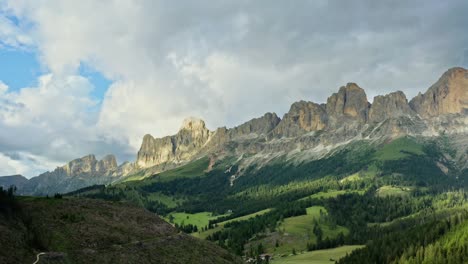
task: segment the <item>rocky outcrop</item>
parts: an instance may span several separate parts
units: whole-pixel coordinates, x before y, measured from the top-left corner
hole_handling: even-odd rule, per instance
[[[281,120],[275,113],[266,113],[263,117],[255,118],[241,125],[228,130],[229,138],[230,140],[235,139],[250,138],[260,136],[262,135],[265,136],[276,127]]]
[[[344,121],[355,120],[361,123],[367,122],[368,117],[368,113],[370,105],[367,99],[365,91],[356,84],[354,83],[349,83],[345,86],[341,87],[337,93],[335,93],[327,99],[326,110],[328,114],[331,125],[335,127],[340,125],[340,123]]]
[[[410,105],[421,117],[426,118],[435,117],[446,114],[454,114],[467,113],[468,109],[468,70],[458,67],[450,69],[442,75],[442,77],[423,94],[420,93],[410,101]]]
[[[369,122],[381,122],[387,119],[402,116],[412,116],[416,114],[410,107],[404,93],[399,91],[382,96],[378,96],[374,97],[373,103],[369,111]]]
[[[101,160],[97,160],[94,155],[88,155],[81,158],[76,159],[69,162],[63,166],[57,168],[53,171],[41,174],[28,180],[25,178],[21,180],[21,184],[17,185],[19,194],[28,195],[50,195],[56,193],[64,193],[73,191],[85,187],[96,184],[109,184],[123,175],[117,173],[120,168],[118,166],[114,155],[107,155]]]
[[[312,102],[300,101],[293,104],[292,105],[288,113],[286,113],[281,121],[275,129],[274,128],[273,134],[274,136],[283,137],[292,137],[301,135],[308,132],[314,131],[323,130],[327,127],[328,121],[328,117],[324,106]]]
[[[193,118],[189,118],[184,121],[182,126],[176,135],[162,138],[155,138],[148,134],[144,136],[142,144],[138,152],[136,164],[139,168],[146,168],[162,164],[168,162],[172,162],[179,163],[193,158],[203,146],[207,143],[213,133],[207,129],[203,120]]]
[[[88,155],[81,158],[73,160],[68,163],[61,168],[64,170],[66,175],[72,177],[85,174],[105,174],[116,169],[117,169],[117,164],[116,159],[114,155],[109,155],[105,156],[102,160],[97,160],[94,155]]]

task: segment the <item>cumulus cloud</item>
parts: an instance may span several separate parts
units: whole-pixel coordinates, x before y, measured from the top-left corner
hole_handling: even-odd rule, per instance
[[[97,101],[90,99],[90,93],[93,88],[92,84],[85,78],[81,76],[68,75],[64,77],[47,74],[39,78],[37,87],[24,88],[18,91],[8,91],[8,87],[4,84],[0,84],[0,154],[2,154],[3,167],[11,169],[13,165],[21,163],[24,167],[18,166],[18,171],[26,172],[28,176],[32,176],[31,172],[36,172],[44,169],[46,164],[58,164],[85,155],[82,153],[95,153],[99,155],[103,155],[112,150],[116,151],[114,142],[102,138],[96,128],[96,122],[99,113],[95,108]],[[24,164],[32,167],[26,170]],[[48,168],[53,170],[54,166]]]
[[[248,1],[193,1],[173,2],[150,0],[145,1],[41,0],[7,1],[0,6],[3,13],[16,16],[22,24],[5,23],[7,30],[0,28],[0,41],[34,46],[43,65],[50,73],[40,78],[38,87],[24,89],[16,94],[5,90],[0,98],[6,103],[0,106],[1,125],[5,132],[1,132],[3,153],[17,150],[26,151],[58,161],[95,152],[99,154],[109,152],[117,154],[120,160],[131,159],[138,148],[142,136],[147,133],[159,136],[175,133],[185,116],[200,116],[213,129],[221,125],[233,126],[271,110],[282,115],[293,102],[301,99],[324,102],[329,94],[348,82],[356,82],[365,89],[371,102],[373,96],[396,90],[404,90],[409,98],[426,89],[447,69],[465,61],[468,38],[466,32],[468,3],[464,1],[393,1],[384,3],[367,0],[349,2],[337,1],[298,1],[294,2]],[[103,74],[113,82],[100,103],[91,98],[92,85],[77,72],[83,63]],[[67,103],[66,109],[57,113],[57,102]],[[31,129],[38,129],[42,132],[32,138]],[[10,140],[14,132],[19,140]]]

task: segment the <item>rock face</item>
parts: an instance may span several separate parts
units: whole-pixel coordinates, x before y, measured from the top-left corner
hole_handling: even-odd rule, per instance
[[[300,135],[308,132],[322,130],[326,128],[328,123],[328,116],[324,107],[324,106],[311,102],[301,101],[293,103],[288,113],[286,113],[281,121],[272,133],[276,136],[283,137],[292,137]]]
[[[354,83],[349,83],[345,86],[341,87],[337,93],[335,93],[327,99],[326,109],[333,126],[337,126],[342,121],[347,119],[356,120],[359,122],[365,123],[368,118],[368,113],[370,105],[367,100],[367,98],[364,90]]]
[[[461,68],[453,68],[446,71],[437,82],[429,88],[427,92],[423,94],[419,94],[410,101],[410,105],[421,117],[426,118],[434,117],[445,114],[453,114],[466,113],[468,110],[468,70]]]
[[[241,125],[228,130],[229,138],[232,139],[236,139],[246,137],[255,137],[263,135],[266,135],[276,127],[281,120],[275,113],[266,113],[265,115],[259,118],[255,118]]]
[[[109,155],[105,156],[102,160],[97,161],[94,155],[88,155],[81,158],[71,161],[67,164],[61,167],[65,172],[67,176],[72,176],[70,177],[86,174],[105,174],[116,169],[117,169],[117,163],[114,155]]]
[[[382,96],[378,96],[374,97],[374,100],[369,112],[369,122],[381,122],[389,118],[394,118],[400,116],[411,116],[416,114],[410,107],[404,93],[399,91]]]
[[[148,134],[144,136],[142,145],[138,152],[136,164],[140,168],[146,168],[165,163],[170,161],[178,163],[190,159],[198,152],[200,148],[204,146],[210,138],[212,133],[206,127],[204,121],[194,118],[189,118],[184,121],[182,126],[176,135],[162,138],[155,138]]]

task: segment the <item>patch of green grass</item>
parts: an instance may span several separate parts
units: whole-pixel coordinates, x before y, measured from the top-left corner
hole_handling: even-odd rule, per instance
[[[188,178],[199,177],[203,176],[208,168],[210,159],[208,157],[204,157],[199,159],[177,168],[171,170],[165,171],[154,176],[153,177],[158,180],[165,181],[180,178]]]
[[[358,181],[362,178],[361,177],[359,173],[358,171],[357,173],[355,173],[344,178],[340,180],[340,183],[353,182]]]
[[[348,193],[357,193],[361,195],[366,191],[362,190],[329,190],[331,191],[323,192],[319,192],[306,197],[299,199],[302,200],[306,200],[310,198],[315,199],[325,199],[337,197],[339,195],[345,194]]]
[[[284,221],[280,228],[283,232],[294,235],[301,236],[307,236],[311,238],[315,241],[315,237],[312,232],[314,219],[318,220],[322,217],[327,216],[327,211],[324,207],[320,206],[315,206],[307,208],[307,214],[305,215],[287,218]],[[324,236],[322,237],[329,237],[331,238],[337,236],[342,231],[344,235],[349,231],[345,228],[340,226],[336,226],[336,228],[332,228],[328,225],[320,223],[320,227],[322,228]]]
[[[248,215],[242,216],[224,221],[217,224],[217,227],[212,228],[203,232],[198,232],[192,233],[193,236],[204,239],[210,235],[214,233],[223,229],[225,224],[236,221],[244,221],[257,216],[265,214],[271,211],[271,209],[269,208]]]
[[[236,221],[242,221],[247,220],[254,217],[265,214],[271,211],[273,209],[268,208],[251,214],[246,215],[231,219],[224,221],[218,224],[221,225],[223,225],[222,226],[228,223]]]
[[[187,178],[200,177],[204,175],[208,168],[210,160],[209,157],[206,156],[199,159],[183,165],[179,167],[167,170],[156,174],[152,176],[148,176],[149,171],[150,169],[143,170],[133,175],[128,176],[123,180],[121,184],[130,184],[134,186],[138,186],[150,184],[159,181],[169,181],[174,179],[183,178]]]
[[[260,243],[262,243],[268,253],[290,255],[293,249],[297,252],[305,251],[307,247],[307,243],[315,244],[317,239],[313,231],[315,221],[321,229],[323,234],[322,239],[328,238],[332,239],[336,237],[342,232],[344,236],[349,233],[348,229],[344,227],[331,224],[327,219],[327,210],[321,206],[314,206],[306,209],[308,214],[304,215],[286,218],[280,223],[276,231],[267,233],[259,237],[244,247],[248,249],[252,246],[254,249]],[[275,245],[278,241],[278,247]]]
[[[171,222],[170,220],[172,219],[172,223],[177,223],[178,225],[182,225],[180,224],[186,225],[190,224],[195,225],[200,229],[208,225],[209,221],[226,215],[214,215],[210,212],[202,212],[193,214],[187,213],[175,212],[177,213],[172,213],[165,217],[166,221],[167,221]]]
[[[380,197],[391,196],[408,196],[411,192],[412,188],[411,187],[401,186],[391,186],[387,185],[381,187],[377,190],[376,195]]]
[[[148,176],[143,175],[145,174],[135,174],[128,176],[123,180],[120,182],[124,182],[139,181],[144,179]]]
[[[385,145],[375,153],[375,158],[382,161],[391,160],[397,160],[405,158],[411,155],[424,155],[423,146],[412,139],[408,137],[401,137],[403,138],[396,139],[389,143]]]
[[[278,257],[274,258],[271,262],[273,264],[333,264],[337,260],[352,252],[353,250],[358,249],[364,247],[360,245],[349,245],[330,249],[320,250],[308,252],[302,254],[285,257],[282,258]]]
[[[183,199],[179,199],[173,196],[169,196],[159,192],[155,193],[151,193],[148,195],[148,199],[151,201],[158,201],[164,204],[169,208],[174,208],[176,207],[184,201]]]

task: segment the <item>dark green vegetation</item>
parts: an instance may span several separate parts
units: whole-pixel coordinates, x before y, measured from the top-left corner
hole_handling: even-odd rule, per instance
[[[163,216],[182,230],[200,238],[205,238],[239,255],[261,262],[258,256],[265,253],[287,260],[291,254],[339,247],[345,245],[367,245],[341,259],[340,263],[410,263],[422,263],[420,258],[437,258],[445,261],[434,263],[447,263],[453,256],[454,260],[464,260],[468,252],[465,246],[458,247],[454,241],[466,241],[467,201],[467,170],[460,170],[451,157],[455,155],[451,150],[449,140],[443,137],[429,141],[417,138],[404,137],[385,144],[372,144],[363,141],[352,143],[318,160],[299,162],[287,161],[286,157],[280,157],[262,166],[253,165],[242,169],[242,176],[236,179],[231,187],[230,178],[240,170],[234,157],[218,160],[212,169],[208,170],[208,158],[204,158],[176,169],[161,173],[140,181],[130,181],[106,187],[94,186],[70,194],[116,201],[125,200],[144,207]],[[426,252],[429,246],[434,253]]]
[[[12,191],[0,191],[0,263],[33,263],[36,258],[36,254],[40,252],[50,252],[41,257],[41,263],[211,263],[242,263],[241,259],[234,256],[212,243],[194,238],[178,231],[158,217],[140,208],[120,202],[109,202],[90,199],[62,198],[39,198],[23,197],[15,198]]]

